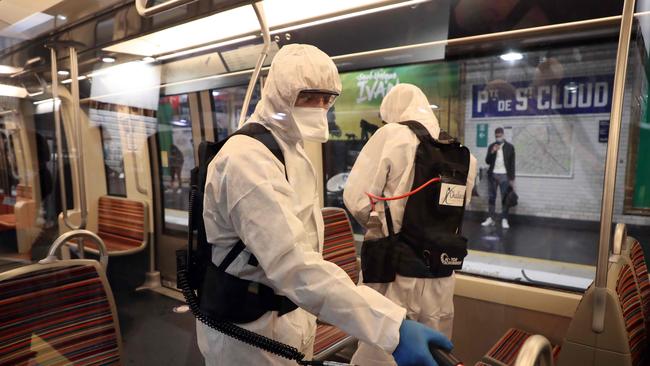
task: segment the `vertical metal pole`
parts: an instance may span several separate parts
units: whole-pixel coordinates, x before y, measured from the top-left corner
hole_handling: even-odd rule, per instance
[[[51,85],[51,91],[53,103],[53,111],[55,123],[55,130],[57,149],[57,160],[59,179],[59,186],[62,205],[62,212],[65,225],[70,229],[76,229],[69,221],[67,209],[67,196],[65,180],[62,131],[60,111],[57,109],[58,95],[58,71],[56,50],[54,46],[50,47],[51,61],[51,76],[52,80]]]
[[[603,331],[604,327],[609,250],[611,241],[611,232],[618,154],[621,125],[626,73],[631,32],[634,16],[635,0],[625,0],[624,3],[620,29],[620,36],[618,45],[614,80],[608,142],[606,159],[600,222],[600,235],[597,267],[596,272],[594,310],[592,322],[592,329],[599,333]]]
[[[261,27],[264,44],[263,48],[259,56],[257,63],[250,80],[242,107],[239,123],[239,128],[243,125],[245,121],[253,91],[263,65],[268,53],[270,46],[270,35],[267,21],[266,20],[262,3],[261,1],[253,4],[254,9]]]
[[[82,151],[83,147],[83,130],[80,119],[80,103],[78,79],[78,62],[76,49],[73,47],[69,47],[71,82],[72,106],[72,113],[74,129],[76,130],[76,155],[77,161],[78,183],[79,194],[80,212],[81,220],[78,229],[85,229],[87,222],[87,208],[85,186],[84,159]]]

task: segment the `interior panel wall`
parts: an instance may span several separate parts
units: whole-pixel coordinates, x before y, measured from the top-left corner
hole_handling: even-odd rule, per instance
[[[452,340],[455,346],[454,352],[465,364],[470,365],[480,360],[509,328],[513,327],[525,330],[534,334],[544,334],[553,345],[560,343],[563,339],[568,329],[571,318],[565,317],[503,305],[493,303],[460,296],[454,296],[455,315]]]

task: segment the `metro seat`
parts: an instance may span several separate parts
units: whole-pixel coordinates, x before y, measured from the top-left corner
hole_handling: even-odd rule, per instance
[[[104,241],[109,256],[115,256],[132,254],[141,251],[147,246],[148,230],[147,206],[144,202],[121,198],[106,196],[101,196],[98,202],[98,228],[97,235]],[[94,254],[99,253],[93,242],[89,240],[84,240],[84,246],[85,250]],[[76,243],[71,242],[68,244],[76,248]]]
[[[57,365],[72,364],[95,365],[119,365],[121,358],[121,340],[114,300],[103,269],[98,262],[91,260],[68,260],[45,264],[33,264],[8,271],[0,274],[0,365]]]
[[[621,254],[609,267],[607,276],[605,324],[604,329],[600,334],[591,331],[594,308],[595,290],[593,284],[585,293],[573,317],[562,346],[562,353],[557,345],[553,349],[553,357],[560,366],[582,364],[587,360],[592,359],[587,365],[606,365],[639,366],[646,365],[648,360],[647,318],[644,310],[643,293],[648,295],[647,282],[647,271],[641,264],[646,265],[642,249],[634,239],[628,237],[626,247]],[[506,333],[475,366],[496,366],[513,365],[524,342],[531,334],[522,330],[511,328]]]
[[[31,246],[37,235],[38,231],[36,227],[37,210],[36,203],[33,199],[31,186],[20,184],[16,185],[16,196],[15,203],[9,204],[4,202],[6,196],[0,194],[0,231],[17,230],[17,251],[22,254],[29,253]]]
[[[344,209],[333,207],[327,207],[322,209],[322,213],[325,226],[324,235],[323,258],[338,265],[348,274],[354,283],[358,283],[359,273],[359,267],[355,247],[354,237],[352,227],[348,216]],[[324,359],[337,352],[341,349],[353,343],[354,339],[336,327],[328,324],[320,323],[317,326],[314,348],[314,359],[320,360]]]
[[[515,328],[509,328],[506,332],[485,355],[482,360],[475,364],[475,366],[502,366],[506,365],[510,366],[514,366],[518,354],[527,339],[534,334]],[[561,347],[555,344],[552,351],[554,361],[556,361],[560,351]]]

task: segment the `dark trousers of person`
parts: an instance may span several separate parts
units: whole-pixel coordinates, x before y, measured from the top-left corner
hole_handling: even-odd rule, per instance
[[[507,194],[510,183],[507,174],[498,174],[494,173],[489,181],[489,213],[490,217],[494,220],[496,219],[495,214],[495,209],[497,193],[497,187],[499,188],[501,199]],[[502,207],[501,217],[508,220],[508,207]]]

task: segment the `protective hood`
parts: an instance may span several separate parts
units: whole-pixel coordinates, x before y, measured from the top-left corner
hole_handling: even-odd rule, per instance
[[[274,132],[277,136],[286,141],[301,141],[301,135],[295,120],[292,115],[293,106],[297,96],[302,90],[321,90],[339,94],[341,90],[341,83],[336,66],[328,55],[311,45],[295,44],[283,46],[273,60],[263,91],[261,100],[257,105],[254,113],[248,121],[261,123]]]
[[[439,123],[431,108],[426,96],[419,88],[411,84],[398,84],[390,90],[383,100],[380,109],[381,119],[387,123],[395,123],[407,121],[416,121],[422,123],[429,131],[433,138],[438,138],[440,131]]]

